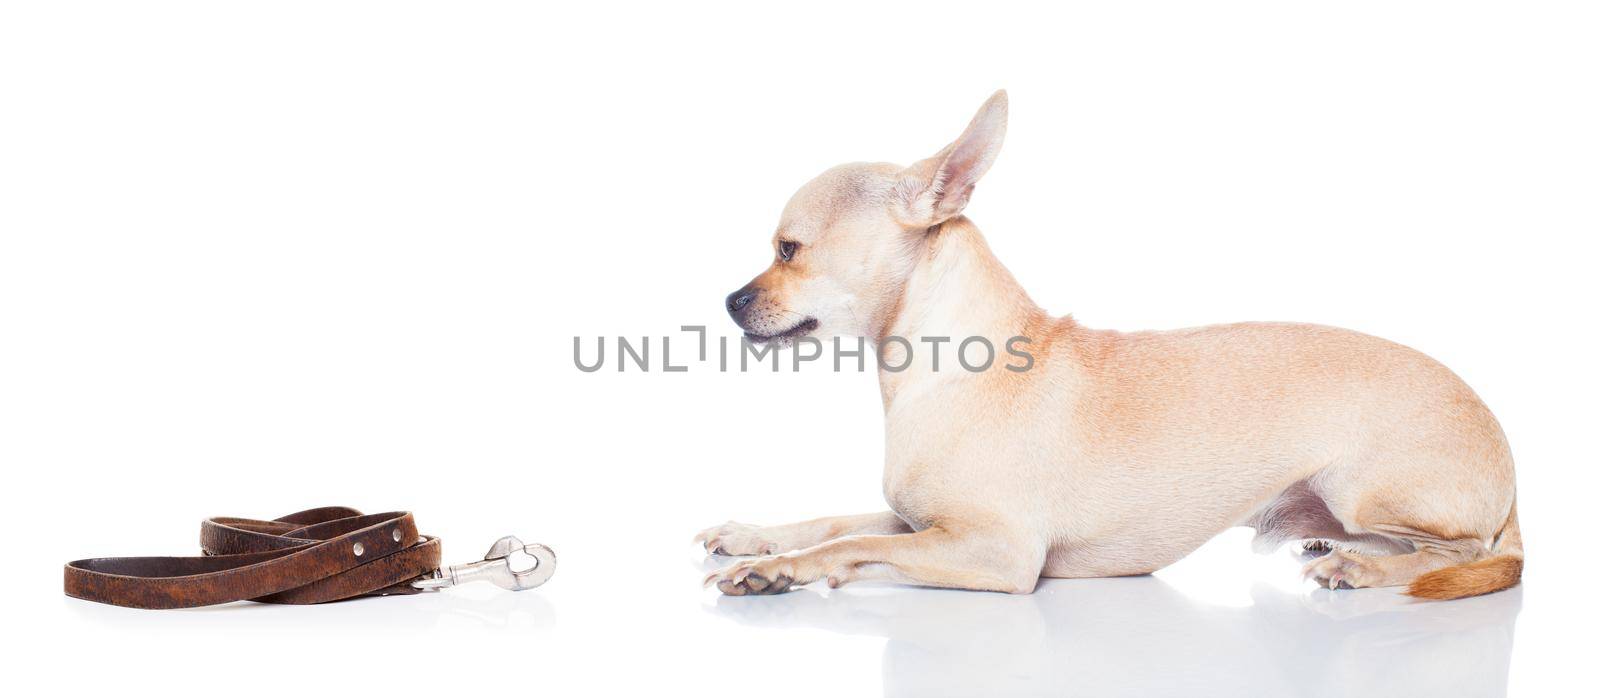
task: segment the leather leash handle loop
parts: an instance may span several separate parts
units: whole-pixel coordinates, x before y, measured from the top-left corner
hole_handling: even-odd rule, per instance
[[[420,534],[409,511],[366,515],[347,507],[325,507],[299,512],[268,521],[223,517],[210,518],[202,523],[201,542],[203,556],[94,558],[69,562],[64,569],[64,592],[72,597],[119,606],[153,609],[197,607],[248,599],[268,603],[307,604],[341,600],[360,596],[418,593],[409,583],[440,568],[440,540]]]

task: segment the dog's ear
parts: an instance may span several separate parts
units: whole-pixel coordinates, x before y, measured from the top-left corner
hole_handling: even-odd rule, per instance
[[[903,170],[894,189],[892,203],[895,216],[909,227],[931,227],[959,215],[968,203],[975,184],[991,166],[1003,143],[1007,123],[1008,103],[1006,92],[1000,89],[984,103],[960,137],[933,156]]]

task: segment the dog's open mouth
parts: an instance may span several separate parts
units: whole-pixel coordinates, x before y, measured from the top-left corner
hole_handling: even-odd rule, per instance
[[[752,342],[763,343],[776,340],[789,340],[806,335],[815,330],[820,325],[815,318],[808,318],[790,328],[776,334],[764,335],[749,331],[744,332],[745,337]]]

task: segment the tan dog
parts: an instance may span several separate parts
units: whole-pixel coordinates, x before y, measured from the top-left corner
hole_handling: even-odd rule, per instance
[[[885,364],[901,365],[905,346],[884,339],[936,337],[986,337],[996,348],[1021,335],[1036,363],[1028,370],[953,371],[948,346],[942,371],[914,352],[910,369],[879,372],[888,436],[883,490],[893,511],[768,527],[728,523],[699,534],[708,551],[764,557],[739,562],[708,577],[725,594],[775,593],[825,578],[830,586],[868,578],[931,586],[1029,593],[1041,577],[1089,577],[1145,574],[1171,564],[1229,526],[1252,526],[1266,551],[1294,539],[1332,543],[1333,551],[1307,565],[1306,572],[1328,588],[1408,585],[1412,595],[1443,599],[1493,592],[1517,584],[1523,566],[1511,455],[1499,424],[1475,394],[1448,369],[1414,350],[1352,331],[1304,324],[1249,323],[1160,332],[1125,333],[1090,329],[1044,314],[993,256],[976,227],[961,214],[977,181],[995,160],[1005,133],[1008,100],[1001,91],[989,99],[957,141],[916,165],[848,164],[831,169],[804,186],[788,203],[776,232],[774,265],[727,299],[730,313],[752,339],[787,341],[808,334],[867,337],[885,352]]]

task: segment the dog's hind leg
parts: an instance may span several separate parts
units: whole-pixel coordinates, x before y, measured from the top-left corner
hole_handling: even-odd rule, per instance
[[[878,513],[821,518],[803,522],[776,526],[755,526],[731,521],[702,530],[695,538],[695,542],[703,544],[708,553],[735,556],[776,554],[813,546],[845,536],[869,534],[885,535],[909,533],[913,530],[896,514],[887,511]]]
[[[935,527],[904,535],[871,535],[849,536],[787,554],[742,561],[708,576],[704,582],[729,595],[766,594],[782,593],[794,587],[825,579],[832,588],[853,581],[880,579],[925,586],[1031,594],[1037,583],[1045,559],[1046,545],[995,527],[967,527],[957,530]]]
[[[1337,481],[1329,496],[1330,508],[1348,529],[1383,537],[1407,547],[1401,554],[1375,555],[1339,549],[1306,565],[1304,573],[1329,589],[1391,586],[1409,586],[1408,594],[1430,598],[1456,598],[1496,591],[1516,584],[1521,574],[1522,556],[1512,494],[1487,487],[1372,488],[1368,477],[1365,491],[1351,489],[1349,480]]]
[[[1408,585],[1424,574],[1455,565],[1472,563],[1489,555],[1483,541],[1474,539],[1442,540],[1421,532],[1376,524],[1373,529],[1391,533],[1414,547],[1416,552],[1387,555],[1370,555],[1337,549],[1305,566],[1303,574],[1330,589],[1375,587]]]
[[[1488,593],[1515,585],[1521,577],[1522,556],[1512,458],[1499,424],[1472,392],[1444,368],[1426,364],[1405,375],[1413,386],[1436,387],[1409,393],[1366,422],[1367,439],[1348,445],[1344,458],[1312,476],[1312,487],[1323,499],[1329,512],[1350,532],[1378,536],[1404,545],[1398,554],[1384,556],[1341,549],[1307,565],[1304,572],[1328,587],[1408,586],[1408,593],[1419,597],[1445,599]]]

